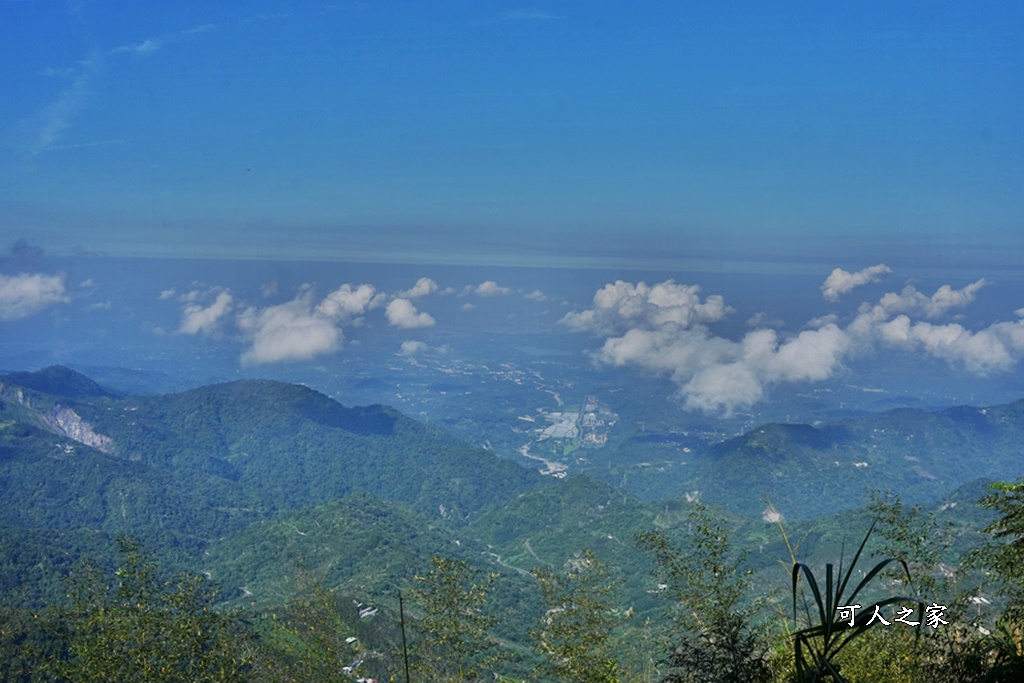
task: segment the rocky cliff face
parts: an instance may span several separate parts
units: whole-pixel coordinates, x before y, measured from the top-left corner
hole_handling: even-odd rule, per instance
[[[113,442],[108,436],[95,432],[90,424],[86,422],[72,409],[61,404],[55,404],[51,410],[43,419],[46,424],[55,430],[73,440],[83,444],[97,449],[105,453],[109,452]]]
[[[21,387],[0,381],[0,397],[12,401],[34,413],[43,423],[60,434],[80,443],[97,449],[105,453],[109,453],[113,443],[111,437],[95,432],[90,424],[82,419],[74,410],[67,406],[57,403],[48,411],[30,398],[30,392],[24,391]]]

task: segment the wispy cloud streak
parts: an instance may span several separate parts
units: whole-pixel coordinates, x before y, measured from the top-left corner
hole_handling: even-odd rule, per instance
[[[29,158],[33,158],[55,146],[70,127],[78,113],[85,107],[93,92],[95,79],[103,67],[103,58],[98,52],[92,51],[78,66],[71,71],[71,83],[63,89],[55,100],[38,111],[35,115],[23,120],[14,136],[15,146],[21,149]]]
[[[168,44],[216,29],[215,24],[204,24],[107,50],[92,49],[75,67],[61,68],[50,67],[41,73],[46,78],[64,78],[71,81],[51,103],[43,107],[36,113],[22,120],[10,137],[14,146],[30,158],[35,158],[46,151],[107,144],[112,141],[82,143],[71,145],[58,145],[73,124],[78,115],[88,104],[95,92],[96,81],[110,60],[124,56],[143,57],[153,54]]]

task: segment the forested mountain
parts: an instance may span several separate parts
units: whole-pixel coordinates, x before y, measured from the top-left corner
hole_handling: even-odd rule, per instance
[[[241,531],[255,523],[360,492],[405,505],[423,526],[442,521],[456,528],[505,500],[540,484],[540,476],[457,441],[439,429],[412,420],[385,406],[348,408],[305,387],[265,381],[242,381],[161,396],[121,396],[66,368],[53,367],[34,373],[11,373],[0,378],[0,544],[8,564],[45,554],[30,564],[67,569],[75,557],[96,550],[95,534],[136,536],[180,567],[192,566],[213,541]],[[25,587],[25,594],[60,594],[59,584],[37,572],[14,572],[7,584]],[[49,553],[39,539],[60,538],[61,551]],[[26,539],[35,539],[35,554],[19,550]]]
[[[304,509],[283,514],[256,523],[238,533],[212,544],[203,565],[224,586],[230,597],[238,597],[261,606],[280,604],[292,590],[292,575],[298,567],[321,577],[328,584],[369,601],[383,595],[394,595],[396,588],[428,564],[432,553],[475,559],[480,554],[481,544],[467,542],[467,537],[446,524],[435,524],[402,504],[386,502],[365,493],[359,493]]]
[[[578,546],[617,548],[636,528],[669,518],[675,503],[643,504],[607,485],[586,479],[543,480],[537,474],[452,438],[438,428],[412,420],[386,406],[347,407],[309,388],[269,381],[243,380],[166,395],[130,396],[111,391],[67,368],[53,367],[34,372],[0,375],[0,483],[6,504],[0,510],[0,527],[61,531],[96,530],[110,535],[131,534],[192,556],[216,540],[261,522],[360,492],[407,507],[420,524],[472,525],[472,534],[523,565],[557,564],[566,536],[578,533]],[[911,502],[934,499],[975,478],[1012,479],[1019,473],[1019,444],[1024,442],[1024,402],[988,408],[958,407],[938,413],[903,409],[854,420],[818,425],[767,424],[692,456],[689,464],[660,476],[675,480],[674,489],[691,491],[745,519],[758,520],[769,500],[789,519],[808,518],[862,505],[868,489],[894,489]]]
[[[490,608],[503,617],[489,628],[518,662],[510,670],[528,672],[538,662],[527,635],[544,609],[539,576],[599,567],[607,586],[615,586],[616,622],[637,619],[616,632],[616,651],[633,666],[657,666],[640,643],[662,624],[665,586],[654,576],[658,558],[640,549],[637,538],[654,533],[689,550],[730,536],[736,545],[703,560],[751,572],[756,588],[771,597],[789,580],[785,565],[795,557],[817,567],[839,555],[872,523],[865,490],[893,489],[909,501],[929,501],[924,512],[952,550],[938,558],[955,568],[959,555],[983,542],[978,530],[994,518],[974,505],[985,491],[982,479],[1013,479],[1020,475],[1019,443],[1024,443],[1024,402],[984,409],[957,408],[937,413],[901,409],[861,419],[822,425],[765,425],[693,456],[687,496],[646,502],[588,476],[547,479],[383,406],[347,407],[306,387],[267,381],[235,381],[167,395],[133,396],[111,391],[64,367],[35,372],[0,375],[0,553],[6,609],[24,621],[23,608],[59,604],[67,591],[65,578],[83,557],[111,569],[117,560],[114,537],[137,537],[170,569],[202,573],[221,585],[219,601],[251,612],[262,629],[275,629],[277,609],[292,603],[309,576],[341,602],[383,605],[378,648],[395,647],[393,616],[397,594],[429,580],[432,558],[443,556],[490,587]],[[765,514],[769,500],[784,517]],[[412,619],[424,617],[422,605],[412,607]],[[344,606],[350,620],[360,623],[359,614]]]
[[[438,429],[412,420],[385,406],[348,408],[308,388],[267,381],[240,381],[162,396],[118,397],[70,370],[49,368],[38,373],[21,373],[4,376],[0,398],[6,425],[2,435],[4,480],[8,495],[25,504],[7,506],[3,524],[54,528],[95,527],[114,533],[151,526],[204,537],[244,526],[279,510],[305,507],[360,491],[409,504],[422,513],[461,524],[503,499],[534,487],[540,478],[509,462],[459,442]]]
[[[704,499],[748,517],[760,516],[769,500],[789,518],[812,518],[860,506],[871,490],[893,490],[914,504],[934,499],[975,478],[1014,479],[1022,472],[1021,446],[1024,442],[1024,400],[989,408],[961,406],[934,413],[918,409],[899,409],[853,419],[813,424],[767,424],[686,455],[659,455],[651,449],[645,456],[650,462],[643,467],[630,470],[626,489],[646,500],[675,497],[696,491]],[[592,475],[607,479],[597,467]]]
[[[63,366],[50,366],[35,372],[12,372],[3,376],[4,381],[12,385],[50,395],[63,397],[67,399],[83,399],[109,397],[116,397],[117,393],[102,386],[88,377]]]

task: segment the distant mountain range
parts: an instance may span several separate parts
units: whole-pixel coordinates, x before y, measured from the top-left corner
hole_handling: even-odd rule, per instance
[[[913,408],[901,408],[875,414],[814,424],[765,424],[718,443],[702,445],[679,434],[645,434],[624,438],[593,464],[575,468],[648,502],[694,495],[749,519],[761,516],[769,501],[789,519],[812,518],[861,506],[871,490],[899,492],[908,503],[935,500],[974,478],[1015,479],[1024,473],[1024,400],[991,407],[960,406],[936,412]]]

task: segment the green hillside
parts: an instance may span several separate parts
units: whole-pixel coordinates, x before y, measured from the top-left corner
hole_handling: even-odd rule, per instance
[[[387,407],[348,408],[306,387],[266,381],[241,381],[170,395],[120,398],[101,390],[82,390],[91,386],[86,379],[70,371],[5,376],[0,415],[9,415],[0,445],[9,455],[0,464],[14,496],[32,496],[32,503],[7,512],[9,525],[65,528],[78,522],[115,533],[124,532],[124,521],[140,528],[152,524],[201,537],[244,526],[280,509],[297,509],[359,491],[407,503],[426,515],[462,524],[499,500],[531,488],[540,478],[517,466],[459,442],[438,429],[407,418]],[[102,454],[45,422],[56,405],[69,410],[97,434],[110,440]],[[149,510],[180,510],[191,519],[153,519]],[[33,492],[13,484],[31,482]]]
[[[212,544],[202,564],[233,598],[261,606],[280,604],[291,593],[294,573],[300,569],[311,573],[329,587],[357,596],[368,602],[386,595],[394,598],[397,587],[411,580],[415,573],[428,566],[432,553],[468,557],[479,554],[463,544],[463,537],[448,525],[433,523],[402,504],[384,502],[365,493],[358,493],[309,508],[276,516],[256,523],[238,533]]]
[[[11,563],[20,529],[62,533],[73,557],[94,548],[74,533],[137,536],[176,567],[191,567],[211,544],[261,522],[360,492],[401,504],[420,515],[416,524],[460,526],[506,499],[539,485],[540,476],[456,440],[436,428],[412,420],[383,405],[349,409],[305,387],[265,381],[234,382],[171,395],[127,397],[104,390],[89,379],[64,368],[48,368],[38,373],[17,373],[0,377],[0,492],[5,503],[0,509],[0,527],[6,528],[3,551]],[[91,433],[103,451],[75,439]],[[53,582],[25,579],[21,584],[52,587]]]
[[[585,470],[589,475],[618,485],[643,500],[672,498],[696,491],[706,500],[753,519],[761,515],[768,499],[790,518],[812,518],[863,505],[872,489],[899,491],[910,503],[932,500],[975,478],[1014,479],[1020,474],[1024,460],[1020,446],[1024,443],[1024,400],[1010,404],[985,408],[964,406],[933,413],[917,409],[899,409],[859,418],[818,424],[766,424],[719,443],[681,455],[671,444],[644,444],[631,446],[646,450],[647,463],[635,464],[637,456],[621,456],[622,463]]]
[[[114,452],[129,459],[160,463],[192,486],[209,489],[211,498],[226,498],[236,505],[265,512],[279,508],[297,508],[362,490],[383,498],[408,503],[421,512],[460,523],[473,517],[495,501],[535,485],[538,478],[508,462],[457,441],[439,429],[407,418],[385,405],[350,409],[308,388],[267,381],[239,381],[171,395],[131,399],[112,405],[90,405],[85,412],[100,431],[110,434],[115,443]]]
[[[1019,443],[1024,443],[1024,402],[984,409],[958,408],[936,413],[905,409],[820,426],[768,424],[690,456],[685,466],[656,473],[678,497],[646,501],[588,475],[548,480],[381,405],[350,408],[305,387],[266,381],[236,381],[168,395],[129,396],[110,391],[65,367],[0,376],[0,553],[2,610],[15,626],[0,628],[0,648],[30,662],[21,638],[56,649],[56,629],[34,623],[34,609],[59,620],[71,577],[80,582],[87,561],[111,575],[119,557],[114,537],[137,537],[167,572],[186,571],[218,585],[216,611],[238,616],[237,632],[273,672],[301,667],[310,645],[278,615],[294,613],[312,585],[325,592],[344,627],[374,648],[375,671],[393,672],[397,666],[396,602],[399,592],[412,597],[406,608],[414,643],[425,636],[415,626],[430,616],[415,595],[441,555],[461,564],[487,588],[485,616],[494,622],[487,631],[509,658],[501,670],[532,679],[541,659],[530,636],[547,611],[534,570],[541,569],[585,583],[591,566],[603,577],[611,635],[609,651],[637,681],[656,681],[667,644],[658,638],[680,627],[677,588],[655,554],[638,549],[637,535],[655,531],[677,552],[675,568],[703,565],[712,584],[732,571],[746,588],[736,605],[780,652],[780,626],[794,558],[818,573],[856,547],[880,512],[867,507],[869,491],[899,493],[901,514],[914,523],[901,537],[883,523],[867,554],[925,552],[930,563],[920,574],[935,579],[936,599],[954,604],[954,587],[942,577],[957,576],[995,597],[994,606],[976,609],[989,620],[1009,600],[963,559],[988,538],[980,530],[998,517],[977,505],[991,479],[1015,479],[1020,473]]]

